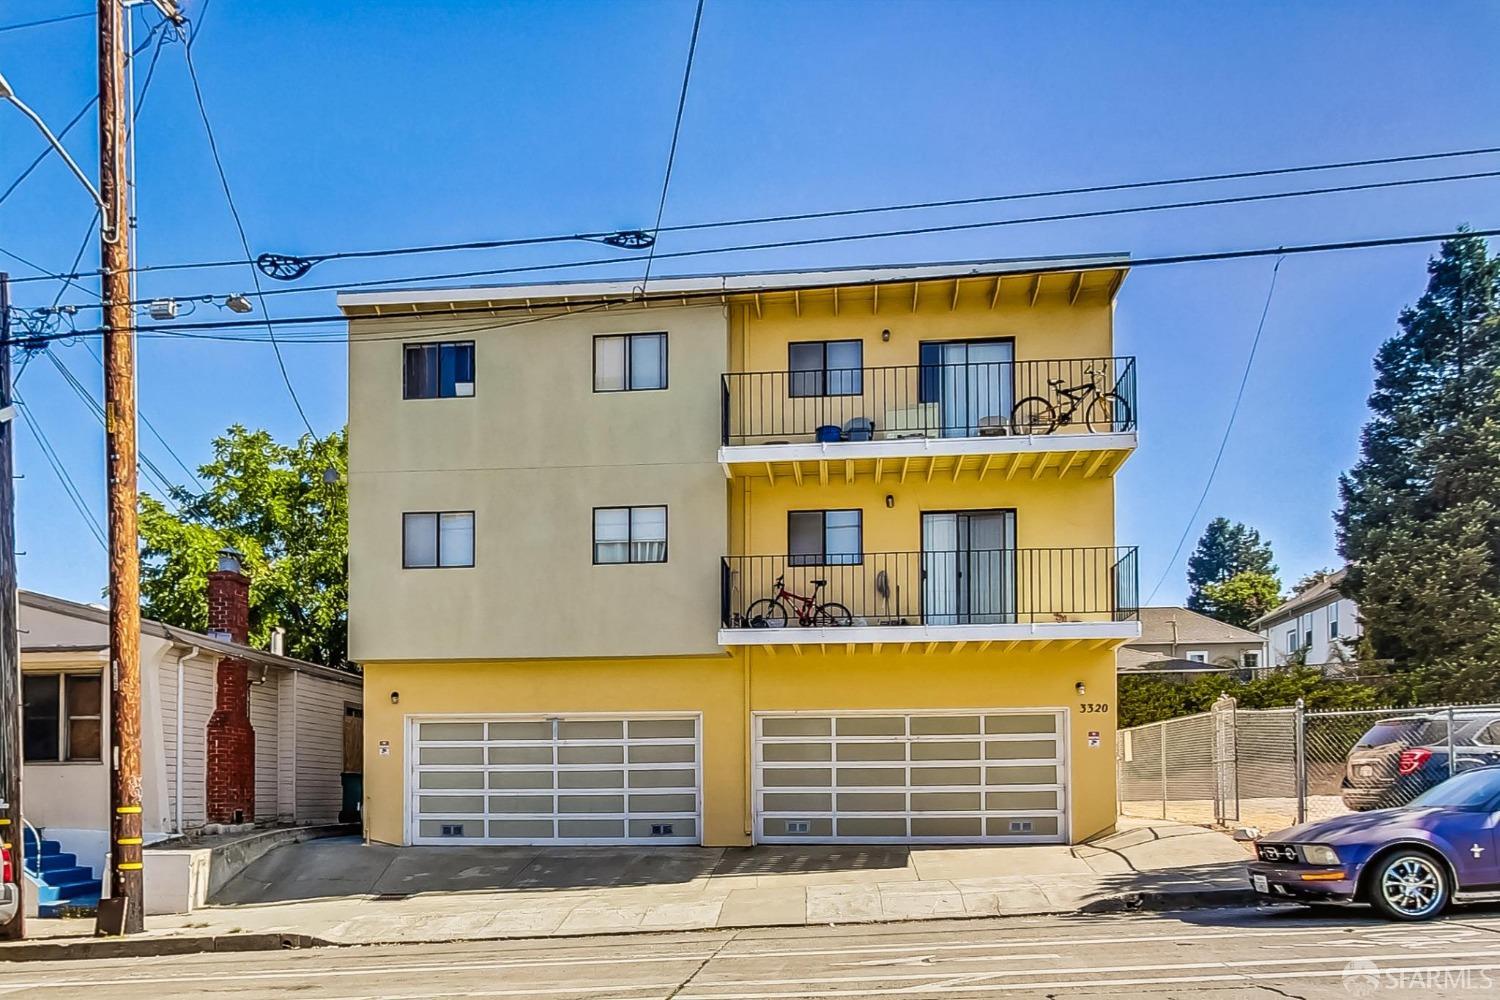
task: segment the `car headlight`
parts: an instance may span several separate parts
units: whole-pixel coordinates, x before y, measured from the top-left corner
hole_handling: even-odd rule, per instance
[[[1339,858],[1333,848],[1322,845],[1306,845],[1301,848],[1305,862],[1309,864],[1331,866],[1336,866],[1340,864]]]

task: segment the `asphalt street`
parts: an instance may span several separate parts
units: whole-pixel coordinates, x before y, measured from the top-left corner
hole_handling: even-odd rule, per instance
[[[553,1000],[769,1000],[783,998],[1116,996],[1245,998],[1450,997],[1500,997],[1500,909],[1455,910],[1440,921],[1419,925],[1394,925],[1357,910],[1327,916],[1300,910],[1204,910],[1183,913],[987,920],[829,928],[765,929],[462,944],[359,947],[142,959],[0,964],[0,997],[44,988],[56,997],[164,998],[315,998],[321,1000],[538,997]]]

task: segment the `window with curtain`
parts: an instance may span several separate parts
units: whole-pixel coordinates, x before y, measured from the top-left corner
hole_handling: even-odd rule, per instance
[[[805,397],[860,395],[862,391],[862,341],[857,340],[792,342],[788,346],[789,374],[789,395],[794,398]]]
[[[33,674],[25,677],[23,683],[23,752],[26,762],[96,762],[102,760],[102,675],[97,672],[83,673]]]
[[[403,514],[403,568],[454,568],[473,567],[475,558],[474,527],[474,513],[470,511],[458,512],[411,512]]]
[[[594,339],[594,391],[605,392],[665,389],[667,385],[667,335],[660,332],[599,336]]]
[[[474,360],[474,342],[407,344],[404,349],[403,396],[408,399],[470,397],[474,395],[475,383]]]
[[[788,563],[793,566],[836,565],[854,565],[862,562],[862,511],[857,509],[843,510],[792,511],[788,513]]]
[[[667,507],[662,505],[652,506],[595,508],[594,513],[593,540],[593,560],[595,564],[660,563],[667,561]]]

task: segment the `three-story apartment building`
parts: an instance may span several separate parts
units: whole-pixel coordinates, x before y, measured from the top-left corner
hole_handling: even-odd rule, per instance
[[[1115,545],[1113,476],[1136,446],[1135,364],[1113,354],[1113,306],[1128,260],[1109,257],[653,280],[647,295],[630,282],[344,293],[338,301],[350,321],[350,654],[365,668],[366,820],[369,837],[394,844],[498,843],[1073,842],[1114,824],[1115,648],[1138,637],[1135,550]]]

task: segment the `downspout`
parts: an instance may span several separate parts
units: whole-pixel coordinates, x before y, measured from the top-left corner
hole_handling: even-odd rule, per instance
[[[185,661],[198,655],[200,651],[199,645],[192,645],[188,652],[178,657],[176,667],[176,710],[174,792],[174,816],[175,832],[179,837],[183,832],[183,806],[182,785],[185,717],[184,707],[185,687]]]

